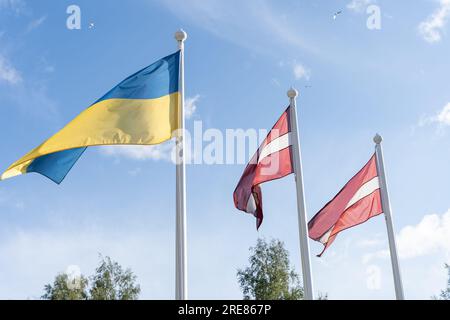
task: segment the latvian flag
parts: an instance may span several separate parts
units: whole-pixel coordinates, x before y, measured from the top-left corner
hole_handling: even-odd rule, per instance
[[[288,107],[271,130],[257,151],[248,164],[233,194],[236,208],[245,212],[252,214],[256,217],[257,230],[263,221],[262,200],[261,190],[259,185],[265,182],[281,178],[294,172],[293,168],[291,144],[290,107]]]
[[[334,240],[339,232],[365,222],[369,219],[382,213],[382,208],[380,194],[380,189],[376,163],[375,153],[367,164],[349,181],[333,199],[329,202],[312,218],[308,224],[310,238],[320,242],[324,245],[324,249],[318,256],[320,257],[323,253],[331,244]]]

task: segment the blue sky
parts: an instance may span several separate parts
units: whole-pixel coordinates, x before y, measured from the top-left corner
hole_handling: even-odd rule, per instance
[[[271,128],[287,104],[286,90],[292,85],[299,89],[299,118],[308,216],[312,217],[369,158],[373,151],[372,137],[378,132],[384,136],[384,151],[406,298],[427,299],[445,286],[446,276],[443,264],[450,261],[450,173],[448,169],[450,124],[449,37],[450,1],[443,0],[401,1],[370,0],[314,1],[181,1],[100,1],[0,0],[0,135],[0,168],[5,168],[51,135],[129,74],[176,50],[173,34],[180,26],[190,34],[186,46],[186,93],[191,109],[195,109],[186,126],[191,129],[194,121],[203,121],[203,128]],[[38,298],[42,293],[43,286],[71,265],[78,265],[84,274],[91,274],[98,260],[98,252],[109,256],[135,271],[142,288],[142,298],[174,298],[175,166],[167,159],[170,143],[154,148],[89,148],[60,186],[36,174],[18,177],[0,183],[0,298]],[[294,180],[292,176],[263,185],[265,221],[257,233],[254,218],[235,210],[231,195],[245,165],[240,165],[189,165],[187,169],[189,292],[191,298],[242,298],[236,279],[236,269],[246,267],[249,247],[255,244],[257,237],[278,238],[285,242],[297,271],[301,273],[300,265]],[[331,299],[392,299],[394,295],[384,220],[381,216],[341,234],[322,258],[313,257],[322,246],[310,241],[315,292],[327,292]],[[81,30],[68,30],[66,9],[71,3],[81,7]],[[381,30],[368,29],[366,7],[375,4],[381,11]],[[334,20],[332,15],[340,10],[341,14]]]

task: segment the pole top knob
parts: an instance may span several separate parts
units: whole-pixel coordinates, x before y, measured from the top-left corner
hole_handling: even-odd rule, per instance
[[[174,35],[176,40],[182,42],[186,40],[187,38],[187,33],[182,29],[180,29],[174,33],[176,34]]]
[[[373,141],[377,144],[381,144],[382,140],[383,140],[382,136],[377,133],[373,139]]]
[[[292,87],[287,91],[287,96],[290,98],[296,98],[298,95],[298,91]]]

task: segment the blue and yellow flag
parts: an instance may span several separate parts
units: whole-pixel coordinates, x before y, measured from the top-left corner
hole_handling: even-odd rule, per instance
[[[174,131],[179,128],[178,110],[180,103],[179,84],[179,71],[180,51],[161,59],[124,80],[80,114],[62,129],[39,146],[14,163],[0,176],[0,180],[27,173],[34,172],[39,173],[59,184],[64,178],[88,146],[123,144],[136,145],[147,145],[158,144],[170,139]]]

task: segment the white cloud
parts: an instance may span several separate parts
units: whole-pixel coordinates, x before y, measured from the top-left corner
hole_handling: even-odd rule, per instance
[[[28,25],[26,31],[27,33],[32,31],[33,30],[37,28],[43,24],[47,18],[47,16],[41,16],[40,18],[32,20]]]
[[[362,248],[375,247],[385,243],[384,242],[383,238],[382,240],[382,235],[377,234],[374,238],[368,239],[364,239],[360,240],[357,244],[358,247]]]
[[[271,81],[272,84],[278,87],[282,86],[281,85],[280,81],[276,78],[272,78]]]
[[[397,233],[396,238],[397,248],[400,260],[400,267],[402,274],[406,294],[409,299],[426,299],[437,293],[446,285],[447,275],[446,271],[443,267],[444,263],[450,259],[450,208],[445,214],[432,214],[426,215],[416,224],[409,225],[404,227]],[[385,286],[380,282],[377,275],[381,275],[374,266],[385,264],[383,270],[387,270],[391,274],[389,249],[386,247],[375,251],[369,252],[363,255],[362,263],[366,266],[366,282],[368,289],[373,290],[377,290],[378,284],[381,284],[381,290]],[[389,275],[389,281],[392,281]]]
[[[116,157],[117,158],[124,158],[141,161],[151,160],[158,161],[163,161],[176,163],[176,149],[175,140],[173,139],[157,145],[110,145],[98,147],[103,155]],[[186,156],[185,162],[189,164],[193,162],[195,158],[193,152],[189,148],[189,144],[187,144],[185,152]],[[131,176],[135,176],[142,170],[138,168],[128,172]]]
[[[142,169],[140,168],[134,168],[136,169],[132,169],[128,171],[129,175],[134,177],[135,176],[139,175],[142,171]]]
[[[38,64],[38,68],[40,72],[47,73],[51,73],[55,72],[56,69],[54,65],[50,64],[46,57],[42,56],[39,60]]]
[[[161,144],[145,146],[139,145],[123,145],[105,146],[99,147],[102,153],[109,156],[122,157],[137,160],[153,160],[172,161],[172,155],[174,152],[175,144],[174,139]]]
[[[22,78],[18,70],[16,70],[4,56],[0,54],[0,82],[5,81],[10,84],[17,84],[21,82]]]
[[[380,290],[381,288],[382,276],[382,272],[380,267],[376,265],[370,265],[366,267],[366,274],[367,278],[366,281],[366,285],[369,290]]]
[[[364,254],[362,260],[363,264],[367,264],[371,262],[372,260],[377,259],[383,259],[387,257],[389,257],[389,251],[385,249],[378,251]]]
[[[450,210],[441,215],[435,214],[426,215],[417,225],[413,225],[402,228],[397,237],[397,243],[399,254],[401,258],[413,258],[439,252],[450,253]]]
[[[422,117],[419,122],[419,127],[421,127],[432,124],[436,123],[442,126],[450,126],[450,102],[449,101],[436,115],[432,116],[428,116]]]
[[[445,125],[450,125],[450,103],[448,103],[437,115],[435,118],[438,123]]]
[[[185,117],[188,119],[190,119],[196,111],[197,109],[197,103],[200,98],[200,95],[198,94],[192,97],[189,97],[185,99]]]
[[[446,255],[450,255],[450,209],[442,215],[436,214],[425,215],[419,223],[415,225],[404,226],[396,236],[396,241],[398,253],[401,259],[414,258],[438,253]],[[388,248],[373,252],[365,254],[363,257],[363,262],[364,264],[368,263],[374,259],[382,259],[390,257]]]
[[[302,79],[309,80],[310,78],[310,71],[306,68],[305,68],[303,64],[294,62],[293,65],[293,71],[295,78],[295,79],[299,80]]]
[[[367,7],[370,4],[374,2],[371,0],[352,0],[351,2],[347,4],[347,9],[348,9],[354,12],[359,13],[363,12]]]
[[[21,0],[0,0],[0,10],[8,10],[18,14],[26,13],[27,9],[27,7],[25,1]]]
[[[424,21],[420,23],[418,29],[420,34],[426,42],[433,43],[440,42],[442,38],[442,33],[450,15],[450,0],[439,0],[440,5],[439,8],[434,12]]]

